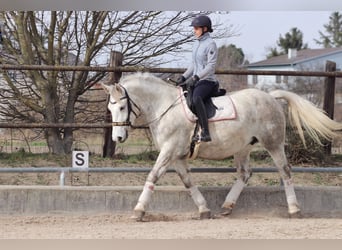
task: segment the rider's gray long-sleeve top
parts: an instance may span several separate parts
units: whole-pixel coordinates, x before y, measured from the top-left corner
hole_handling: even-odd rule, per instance
[[[200,37],[196,39],[193,47],[192,56],[192,62],[191,64],[184,73],[183,76],[187,79],[192,76],[197,75],[201,80],[205,80],[216,81],[215,73],[215,69],[217,60],[217,56],[218,52],[216,44],[212,38],[210,37],[209,33],[205,33]]]

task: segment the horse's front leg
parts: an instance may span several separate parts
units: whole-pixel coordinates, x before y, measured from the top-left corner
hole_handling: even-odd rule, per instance
[[[170,164],[171,159],[171,155],[170,153],[161,151],[154,166],[148,175],[142,192],[139,197],[138,202],[134,209],[134,218],[138,221],[142,221],[145,214],[146,209],[151,199],[153,191],[154,191],[155,184],[162,175],[166,172],[167,168]]]
[[[200,216],[201,219],[206,219],[211,218],[211,212],[209,208],[207,207],[207,203],[205,199],[199,190],[197,186],[193,184],[186,161],[187,160],[179,160],[175,161],[175,168],[177,172],[185,186],[189,191],[192,198],[198,209]]]

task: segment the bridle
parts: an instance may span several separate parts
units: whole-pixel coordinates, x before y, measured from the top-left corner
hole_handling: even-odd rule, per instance
[[[129,126],[135,129],[138,128],[142,128],[146,129],[148,126],[156,121],[161,119],[165,114],[177,104],[178,100],[180,100],[181,96],[177,97],[177,99],[164,111],[158,116],[150,121],[149,121],[144,124],[137,126],[135,126],[131,123],[130,118],[132,112],[135,116],[137,119],[141,114],[141,110],[137,104],[130,98],[126,89],[126,88],[121,85],[120,86],[124,91],[125,95],[119,98],[121,99],[118,100],[122,100],[127,99],[127,105],[128,111],[126,121],[122,124],[119,126]],[[112,104],[116,104],[117,103],[116,101],[112,102],[111,100],[108,101]],[[113,126],[117,126],[117,122],[113,122]],[[138,114],[133,108],[131,107],[135,107],[138,111]]]
[[[128,111],[126,121],[120,126],[128,126],[135,127],[131,124],[130,119],[131,113],[133,113],[136,117],[137,118],[141,113],[141,111],[139,107],[129,96],[127,92],[126,88],[124,88],[121,84],[120,87],[124,89],[125,95],[120,98],[119,100],[122,100],[127,99],[127,105]],[[114,105],[115,103],[116,105],[117,101],[114,101],[114,102],[109,99],[109,102]],[[132,105],[138,110],[139,114],[135,111],[133,110]],[[113,125],[118,124],[115,122],[113,122]]]

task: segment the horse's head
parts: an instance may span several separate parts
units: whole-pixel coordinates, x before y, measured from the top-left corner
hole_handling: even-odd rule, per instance
[[[127,132],[130,121],[130,115],[132,111],[129,97],[124,87],[119,84],[110,85],[102,84],[102,88],[109,94],[109,100],[107,108],[111,112],[112,118],[112,122],[125,123],[125,125],[120,126],[114,125],[112,129],[112,140],[115,142],[124,142],[128,136],[128,132]]]

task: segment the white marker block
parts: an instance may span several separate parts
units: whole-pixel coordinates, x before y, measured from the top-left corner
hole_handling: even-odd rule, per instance
[[[88,168],[89,164],[89,151],[73,151],[72,154],[72,167],[83,168]]]

